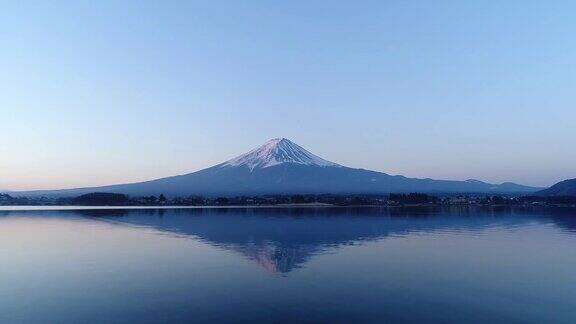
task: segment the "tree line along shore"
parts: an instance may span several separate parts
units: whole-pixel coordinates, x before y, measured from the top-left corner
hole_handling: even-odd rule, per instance
[[[13,197],[8,194],[0,194],[0,205],[7,205],[86,206],[271,206],[294,205],[363,206],[401,206],[424,205],[471,205],[494,206],[561,206],[576,207],[576,196],[556,196],[552,197],[532,196],[519,196],[472,194],[453,194],[435,195],[423,193],[397,193],[378,195],[371,194],[367,195],[358,194],[354,195],[275,195],[253,196],[223,197],[209,197],[197,196],[168,198],[162,194],[158,196],[131,197],[123,194],[96,192],[82,195],[77,197],[61,198],[37,197]]]

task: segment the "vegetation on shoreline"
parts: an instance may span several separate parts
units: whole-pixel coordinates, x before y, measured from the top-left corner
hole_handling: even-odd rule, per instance
[[[322,205],[345,206],[387,206],[440,205],[469,205],[492,206],[571,206],[576,207],[576,196],[551,197],[531,196],[509,197],[497,195],[450,195],[438,196],[421,193],[373,195],[272,195],[249,197],[245,196],[235,197],[206,197],[198,196],[167,198],[163,195],[158,196],[130,197],[124,194],[110,193],[90,193],[81,196],[69,198],[49,198],[45,197],[35,198],[13,197],[7,194],[0,194],[0,205],[58,205],[81,206],[251,206]]]

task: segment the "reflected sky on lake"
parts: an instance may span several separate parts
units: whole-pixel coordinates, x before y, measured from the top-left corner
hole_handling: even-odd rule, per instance
[[[275,322],[428,321],[455,322],[550,322],[571,323],[576,317],[576,218],[572,210],[483,209],[465,208],[440,209],[318,208],[260,208],[246,209],[79,210],[73,211],[0,211],[0,253],[2,260],[0,271],[0,322],[31,323],[52,319],[56,322],[163,322],[167,321],[224,322],[271,321]]]

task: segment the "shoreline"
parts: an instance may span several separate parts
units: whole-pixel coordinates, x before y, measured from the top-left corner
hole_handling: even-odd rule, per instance
[[[280,204],[278,205],[240,205],[220,206],[216,205],[202,206],[189,206],[169,205],[147,206],[143,205],[139,206],[122,205],[120,206],[83,206],[61,205],[0,205],[0,212],[5,211],[52,211],[83,210],[143,210],[150,209],[154,210],[163,209],[256,209],[263,209],[267,208],[271,209],[310,208],[383,208],[387,209],[410,208],[436,208],[440,207],[459,208],[465,207],[470,208],[567,208],[576,209],[576,205],[503,205],[455,204],[451,205],[447,204],[423,204],[401,205],[342,205],[320,204]]]

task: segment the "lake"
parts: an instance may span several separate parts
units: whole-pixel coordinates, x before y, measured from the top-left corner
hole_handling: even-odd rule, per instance
[[[390,323],[576,323],[576,211],[568,209],[523,209],[455,207],[451,208],[208,208],[184,209],[0,210],[0,323],[147,323],[186,322],[208,323],[301,322],[351,323],[355,322]]]

